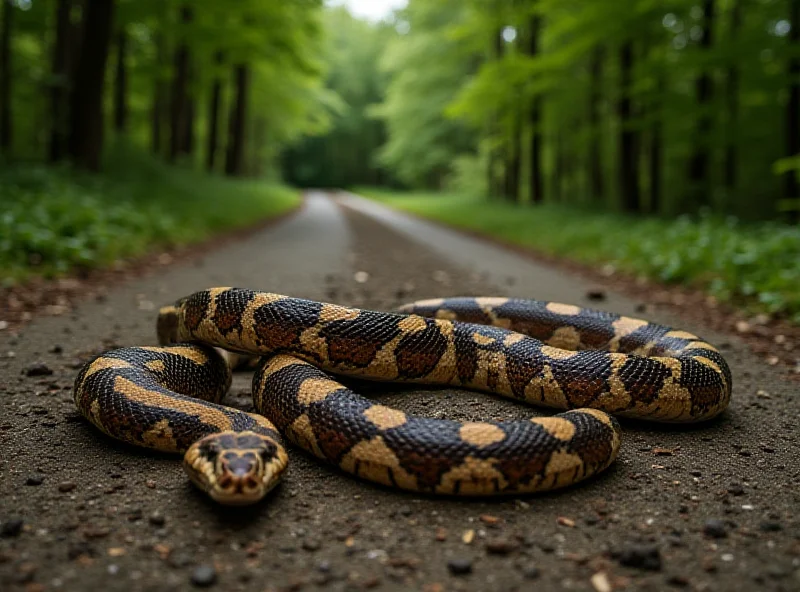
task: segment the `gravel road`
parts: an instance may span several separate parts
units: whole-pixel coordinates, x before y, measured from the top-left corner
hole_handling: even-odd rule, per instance
[[[610,292],[599,304],[586,298],[593,286],[558,269],[543,266],[500,248],[403,215],[352,195],[310,193],[301,211],[278,225],[199,257],[113,287],[101,301],[84,302],[70,315],[36,318],[15,336],[0,331],[0,590],[160,590],[205,587],[221,590],[595,590],[800,590],[800,455],[798,382],[753,357],[740,340],[648,308],[646,317],[700,334],[720,347],[734,371],[734,404],[720,419],[696,427],[674,427],[627,421],[620,459],[601,477],[561,492],[495,501],[444,499],[397,492],[355,480],[292,448],[289,475],[262,505],[244,509],[218,508],[188,483],[177,458],[135,449],[103,436],[76,413],[71,397],[72,382],[83,360],[109,347],[155,343],[154,322],[157,307],[196,290],[219,285],[247,287],[385,311],[411,299],[458,295],[508,295],[555,300],[641,316],[641,303]],[[419,415],[473,420],[523,418],[542,411],[485,395],[447,390],[369,388],[371,396]],[[237,376],[228,403],[250,409],[248,376]]]

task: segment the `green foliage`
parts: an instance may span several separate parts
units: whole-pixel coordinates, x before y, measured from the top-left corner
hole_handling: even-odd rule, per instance
[[[55,169],[37,165],[0,169],[0,186],[4,189],[0,204],[0,276],[6,285],[24,279],[32,274],[48,276],[63,274],[76,267],[91,268],[107,265],[119,259],[139,255],[157,246],[184,244],[201,240],[217,232],[248,225],[288,210],[300,202],[297,192],[276,184],[251,180],[230,180],[167,167],[134,150],[119,147],[110,155],[107,173],[102,176],[90,176],[73,172],[65,168]]]
[[[787,315],[800,323],[800,229],[774,223],[742,224],[733,219],[705,216],[695,219],[684,216],[671,221],[653,218],[645,219],[580,209],[553,204],[535,208],[514,205],[461,194],[399,194],[383,190],[367,189],[364,194],[392,206],[454,226],[476,231],[546,253],[570,258],[590,264],[609,264],[623,271],[669,283],[680,283],[706,289],[718,298],[779,315]]]

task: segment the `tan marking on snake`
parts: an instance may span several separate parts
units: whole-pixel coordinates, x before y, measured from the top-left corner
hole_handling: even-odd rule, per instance
[[[474,446],[482,448],[503,441],[506,437],[505,432],[499,427],[492,424],[480,422],[466,422],[459,428],[459,435],[462,440]]]
[[[483,309],[500,307],[509,302],[509,298],[505,297],[477,297],[473,300]]]
[[[221,430],[231,430],[230,419],[221,411],[202,404],[175,398],[161,393],[144,388],[121,376],[116,376],[114,382],[114,390],[122,393],[131,400],[145,405],[173,409],[182,413],[195,416],[204,423],[215,426]]]
[[[202,351],[195,347],[177,346],[171,346],[167,349],[160,347],[143,346],[139,349],[161,353],[165,353],[179,355],[190,360],[199,365],[204,365],[209,361],[207,356]]]
[[[325,455],[320,448],[309,418],[307,414],[302,414],[290,425],[286,429],[286,434],[289,439],[299,446],[306,450],[311,452],[319,458],[324,459]]]
[[[407,416],[404,412],[381,405],[374,405],[363,412],[363,414],[368,420],[381,430],[386,430],[398,427],[405,424],[407,420]]]
[[[695,350],[693,349],[708,350],[717,353],[720,351],[715,347],[707,342],[697,341],[698,342],[693,342],[686,345],[683,349],[686,350]]]
[[[671,330],[665,334],[664,337],[671,338],[676,338],[688,340],[696,340],[699,338],[693,334],[686,331],[680,330]]]
[[[458,494],[471,495],[479,495],[495,493],[495,483],[500,491],[505,489],[508,483],[504,475],[494,465],[495,459],[479,459],[469,456],[461,463],[448,471],[442,476],[439,484],[436,488],[437,493],[454,493],[458,484]]]
[[[525,335],[520,333],[510,333],[504,337],[503,344],[508,347],[513,345],[527,338]]]
[[[177,443],[175,439],[168,419],[162,419],[156,423],[148,430],[142,434],[142,441],[144,445],[160,450],[178,452]]]
[[[476,343],[480,345],[488,345],[494,343],[495,339],[492,337],[486,336],[479,333],[474,333],[472,336],[472,340]]]
[[[411,315],[400,320],[397,327],[403,332],[410,333],[421,331],[427,328],[427,323],[425,318],[417,315]]]
[[[547,345],[567,350],[577,350],[581,342],[581,338],[579,333],[575,327],[559,327],[547,341]]]
[[[320,322],[325,323],[342,320],[353,320],[359,316],[359,310],[331,304],[324,304],[319,315]]]
[[[84,380],[89,378],[92,375],[100,370],[112,368],[129,368],[133,367],[132,364],[124,360],[107,357],[101,357],[92,362],[84,376]]]
[[[403,468],[394,452],[387,446],[381,436],[376,436],[370,440],[358,442],[342,459],[339,465],[342,469],[363,478],[368,479],[386,485],[391,485],[395,483],[403,489],[417,489],[417,479]]]
[[[570,473],[566,476],[571,479],[576,468],[583,467],[584,462],[579,455],[562,450],[556,450],[551,456],[544,471],[545,476],[558,475],[564,473]]]
[[[145,366],[149,369],[155,372],[165,372],[165,363],[161,360],[152,360],[145,363]]]
[[[549,434],[555,438],[565,442],[569,441],[573,436],[575,432],[575,427],[573,423],[565,419],[557,417],[537,417],[530,420],[530,421],[541,426]]]
[[[721,375],[723,374],[721,369],[719,365],[711,359],[701,356],[695,356],[694,359],[700,363],[712,369],[717,373]]]
[[[337,381],[326,378],[308,378],[302,382],[298,389],[296,396],[297,400],[302,404],[307,406],[315,402],[322,401],[335,391],[342,389],[342,385]]]
[[[571,358],[579,354],[578,352],[549,346],[550,345],[543,345],[541,348],[542,353],[546,356],[552,359],[563,360]]]
[[[615,334],[614,338],[612,338],[609,344],[609,350],[613,352],[618,351],[620,340],[628,335],[643,327],[650,324],[646,321],[639,319],[623,316],[612,323]]]
[[[547,310],[553,313],[565,316],[574,316],[578,315],[583,311],[580,307],[573,305],[566,304],[553,302],[549,302],[546,306]]]

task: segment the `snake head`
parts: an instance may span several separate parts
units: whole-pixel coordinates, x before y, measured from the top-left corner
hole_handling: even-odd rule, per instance
[[[247,431],[245,432],[223,432],[210,435],[194,443],[184,455],[184,467],[193,482],[213,499],[219,503],[227,505],[246,505],[258,502],[278,483],[288,463],[288,459],[282,446],[268,436]]]

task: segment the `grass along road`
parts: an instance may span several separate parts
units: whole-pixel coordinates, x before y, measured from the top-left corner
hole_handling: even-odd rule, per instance
[[[790,318],[800,324],[800,228],[774,223],[742,224],[733,219],[681,217],[675,220],[636,217],[551,205],[527,207],[460,194],[404,193],[362,187],[357,193],[392,207],[456,227],[472,231],[551,255],[556,255],[589,264],[605,264],[630,274],[704,289],[717,298],[752,310]]]

